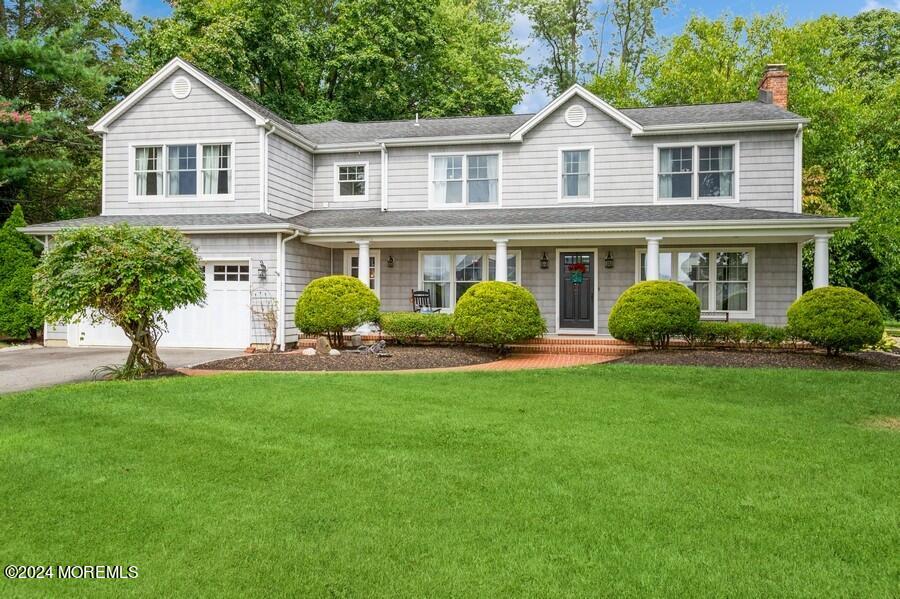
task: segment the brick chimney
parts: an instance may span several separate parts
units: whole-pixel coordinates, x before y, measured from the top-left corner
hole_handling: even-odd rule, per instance
[[[785,70],[786,64],[768,64],[758,88],[759,92],[758,97],[759,101],[776,105],[787,110],[788,102],[788,72]]]

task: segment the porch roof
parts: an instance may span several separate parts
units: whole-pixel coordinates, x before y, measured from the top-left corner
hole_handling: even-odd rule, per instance
[[[821,227],[842,228],[852,223],[854,219],[828,217],[816,215],[706,204],[702,205],[562,206],[547,208],[501,208],[485,209],[385,211],[378,209],[341,209],[313,210],[291,218],[290,222],[306,229],[313,235],[322,233],[401,230],[406,229],[459,229],[482,230],[488,228],[585,228],[624,227],[634,229],[662,225],[711,225],[734,224],[742,226],[765,225],[811,225]]]
[[[289,231],[295,228],[281,219],[270,215],[258,213],[249,213],[245,214],[184,214],[162,215],[105,215],[35,224],[20,229],[26,233],[36,235],[54,233],[64,228],[74,228],[93,225],[101,226],[125,223],[135,226],[157,226],[177,228],[186,232],[260,232]]]

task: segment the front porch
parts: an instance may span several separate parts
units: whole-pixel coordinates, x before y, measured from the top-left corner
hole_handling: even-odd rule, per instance
[[[373,289],[382,301],[382,311],[413,311],[412,291],[427,291],[434,310],[452,312],[459,297],[472,285],[481,280],[507,280],[525,286],[534,294],[552,339],[582,339],[593,336],[608,338],[607,316],[621,293],[640,279],[675,279],[690,287],[701,296],[705,318],[784,325],[788,306],[802,293],[801,248],[805,240],[737,239],[668,240],[655,236],[643,242],[612,240],[530,245],[509,239],[495,240],[491,246],[480,240],[437,247],[400,247],[361,239],[344,248],[334,248],[332,262],[333,272],[359,277]],[[827,237],[825,243],[817,242],[818,275],[817,285],[827,281]],[[359,273],[360,255],[370,271]],[[505,254],[507,269],[496,269]]]

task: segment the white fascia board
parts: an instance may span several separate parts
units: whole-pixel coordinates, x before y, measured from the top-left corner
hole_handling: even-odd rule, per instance
[[[270,130],[275,134],[291,142],[305,150],[312,152],[316,151],[316,146],[310,141],[297,132],[287,129],[283,126],[271,120],[267,120],[262,126]]]
[[[645,126],[641,132],[632,134],[633,136],[668,135],[690,133],[709,133],[739,131],[780,130],[796,130],[797,126],[808,123],[809,119],[795,119],[787,120],[775,119],[777,120],[730,122],[721,122],[674,125]]]
[[[826,221],[809,219],[778,219],[749,221],[743,220],[719,221],[678,221],[644,224],[631,222],[623,223],[588,223],[533,225],[473,225],[398,227],[394,228],[379,227],[357,228],[309,228],[309,238],[363,235],[368,237],[387,236],[413,236],[427,234],[458,233],[498,234],[511,233],[551,233],[557,231],[564,231],[570,233],[588,233],[682,231],[696,232],[701,231],[732,231],[739,230],[763,233],[767,231],[828,230],[835,230],[848,227],[859,219],[853,218],[833,218]]]
[[[234,96],[205,74],[177,56],[169,62],[96,122],[88,128],[97,132],[105,132],[109,125],[174,72],[180,69],[188,73],[254,119],[257,125],[264,125],[268,119]]]
[[[525,134],[570,99],[577,95],[600,111],[606,114],[630,130],[633,135],[640,133],[643,129],[641,125],[580,85],[575,84],[547,105],[510,135],[511,141],[521,141]]]

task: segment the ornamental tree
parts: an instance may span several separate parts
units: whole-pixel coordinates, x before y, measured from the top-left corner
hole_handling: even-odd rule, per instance
[[[125,376],[139,376],[147,372],[154,373],[166,367],[157,352],[157,342],[165,330],[164,315],[174,309],[200,303],[205,299],[205,285],[196,254],[184,236],[176,230],[157,227],[133,227],[123,224],[110,227],[86,227],[61,231],[54,239],[53,245],[45,254],[35,274],[34,283],[34,301],[51,322],[87,320],[94,324],[107,320],[120,327],[133,344],[122,372]]]
[[[35,307],[32,300],[32,281],[34,269],[38,262],[39,244],[32,238],[16,230],[26,224],[21,206],[16,205],[12,213],[0,230],[0,334],[13,338],[20,339],[28,338],[35,339],[42,326],[43,320],[41,313]]]

